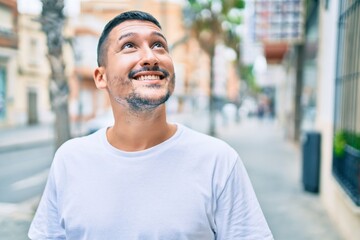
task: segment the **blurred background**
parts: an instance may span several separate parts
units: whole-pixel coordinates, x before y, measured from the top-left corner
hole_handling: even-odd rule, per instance
[[[114,122],[106,93],[96,89],[92,76],[96,63],[96,49],[98,38],[106,22],[121,12],[135,9],[149,12],[159,20],[167,37],[176,72],[176,90],[167,105],[169,120],[181,123],[202,132],[225,140],[237,150],[246,166],[263,210],[275,239],[339,239],[360,240],[360,31],[360,0],[113,0],[0,0],[0,239],[25,239],[30,222],[44,187],[54,152],[66,140],[91,133]]]

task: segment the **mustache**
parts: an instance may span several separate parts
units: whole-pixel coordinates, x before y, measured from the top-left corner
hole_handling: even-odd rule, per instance
[[[152,67],[143,67],[139,69],[135,70],[131,70],[128,75],[129,80],[130,79],[134,78],[134,75],[141,72],[152,71],[157,71],[161,72],[164,76],[165,78],[169,76],[170,75],[168,71],[159,67],[160,66],[154,66]]]

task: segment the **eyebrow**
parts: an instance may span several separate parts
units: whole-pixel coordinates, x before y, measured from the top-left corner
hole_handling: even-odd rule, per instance
[[[167,40],[164,35],[159,32],[154,31],[153,33],[152,31],[152,35],[156,35],[159,36],[165,40],[166,43],[167,41]]]
[[[138,34],[136,33],[130,32],[125,34],[124,34],[119,37],[118,41],[120,41],[125,38],[132,37],[130,36],[135,36]],[[164,35],[159,32],[155,31],[154,30],[151,34],[151,35],[155,35],[160,37],[163,38],[166,43],[167,41]]]

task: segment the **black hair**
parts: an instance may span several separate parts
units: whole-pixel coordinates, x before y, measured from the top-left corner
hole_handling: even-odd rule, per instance
[[[119,25],[120,24],[125,21],[131,20],[135,20],[148,21],[153,23],[161,29],[161,26],[157,19],[155,18],[150,14],[145,12],[139,11],[128,11],[120,14],[115,17],[106,24],[102,32],[98,42],[97,49],[97,60],[98,66],[102,66],[105,65],[105,58],[104,56],[107,50],[106,43],[108,36],[112,29]]]

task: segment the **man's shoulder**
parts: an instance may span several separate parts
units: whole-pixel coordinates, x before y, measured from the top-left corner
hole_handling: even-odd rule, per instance
[[[63,144],[62,144],[58,150],[58,152],[65,152],[76,149],[76,150],[87,149],[91,150],[92,149],[96,146],[100,145],[102,136],[104,133],[105,129],[101,129],[91,134],[79,137],[75,137],[71,139],[70,139]]]
[[[183,144],[192,147],[196,147],[197,150],[202,149],[210,153],[223,153],[228,152],[226,153],[237,155],[237,153],[233,148],[233,147],[223,140],[206,134],[187,127],[183,126],[184,130],[183,133]]]
[[[222,145],[228,145],[225,141],[221,139],[193,129],[186,126],[182,126],[184,130],[184,137],[188,138],[189,141],[196,141],[203,142],[211,144]]]

